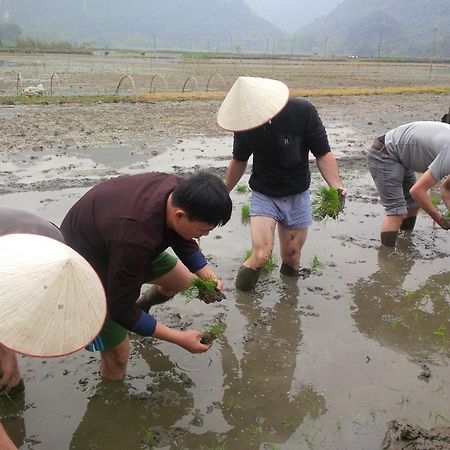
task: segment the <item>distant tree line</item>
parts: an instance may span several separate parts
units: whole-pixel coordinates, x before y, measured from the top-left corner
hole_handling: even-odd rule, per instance
[[[89,42],[80,45],[76,45],[67,41],[57,41],[51,42],[38,39],[35,39],[22,35],[22,30],[17,24],[5,23],[0,25],[0,48],[7,48],[23,50],[33,50],[37,49],[42,50],[58,51],[81,52],[85,53],[91,48],[93,43]]]

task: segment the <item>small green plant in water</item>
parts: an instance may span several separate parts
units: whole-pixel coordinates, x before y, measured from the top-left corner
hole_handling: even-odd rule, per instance
[[[282,421],[282,425],[286,428],[290,428],[294,425],[294,421],[291,419],[287,417],[285,417]]]
[[[225,440],[218,443],[212,443],[214,444],[210,447],[207,447],[207,450],[225,450],[226,448],[226,440]],[[204,448],[203,445],[202,448]]]
[[[394,330],[396,330],[400,324],[401,320],[397,318],[397,319],[392,320],[391,325],[390,323],[390,327]]]
[[[248,220],[250,217],[250,207],[248,204],[244,204],[241,209],[241,215],[242,219]]]
[[[431,194],[430,197],[431,203],[436,207],[441,203],[441,199],[439,195],[433,194]]]
[[[412,302],[411,301],[413,297],[414,292],[412,290],[408,290],[407,292],[406,290],[405,297],[408,302]]]
[[[219,337],[223,335],[226,329],[226,324],[221,322],[216,323],[208,325],[206,327],[200,342],[205,345],[209,344],[213,341]]]
[[[149,427],[148,429],[142,426],[140,426],[143,431],[144,431],[146,439],[147,445],[151,448],[153,447],[156,442],[156,438],[154,433]]]
[[[311,261],[311,269],[313,270],[317,270],[324,269],[325,267],[325,266],[320,260],[317,256],[314,256]]]
[[[246,193],[250,191],[250,189],[248,185],[246,184],[240,184],[236,187],[236,191],[239,193]]]
[[[445,324],[446,323],[442,323],[433,333],[435,335],[442,338],[444,342],[446,340],[445,331],[446,331]]]
[[[343,208],[343,198],[340,192],[336,188],[332,187],[326,187],[322,186],[318,192],[315,192],[312,203],[312,213],[315,220],[322,220],[328,217],[335,219],[338,217],[339,212],[341,212]]]
[[[271,254],[262,269],[263,272],[268,273],[272,272],[275,269],[276,265],[276,258]],[[253,252],[251,250],[247,250],[247,251],[244,257],[244,261],[248,260]]]
[[[250,431],[253,438],[255,438],[259,436],[262,432],[262,429],[260,424],[252,424],[250,427]]]

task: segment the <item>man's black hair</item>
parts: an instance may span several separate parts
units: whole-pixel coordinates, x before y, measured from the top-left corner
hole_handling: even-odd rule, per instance
[[[223,181],[216,176],[205,172],[201,172],[190,177],[184,182],[175,188],[172,195],[172,202],[173,206],[184,209],[190,220],[204,222],[210,225],[219,226],[225,225],[229,221],[232,211],[232,203],[227,190]]]
[[[449,113],[446,113],[442,116],[441,121],[442,122],[449,124],[450,124],[450,117]]]

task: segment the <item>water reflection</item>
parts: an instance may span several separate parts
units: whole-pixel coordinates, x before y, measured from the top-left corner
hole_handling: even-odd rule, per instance
[[[192,383],[188,377],[178,371],[167,356],[154,346],[149,345],[148,340],[134,341],[132,359],[138,357],[146,361],[150,368],[148,375],[133,378],[127,377],[126,382],[101,381],[96,388],[94,393],[89,400],[86,412],[73,436],[70,449],[77,450],[93,449],[97,450],[130,449],[146,448],[146,430],[150,430],[156,437],[161,429],[167,429],[174,426],[177,421],[184,416],[186,411],[192,409],[193,403],[192,395],[188,390]]]
[[[237,359],[230,345],[223,345],[223,362],[225,391],[222,404],[222,410],[225,420],[233,427],[226,435],[227,448],[259,448],[262,443],[285,443],[294,433],[308,414],[314,418],[325,412],[324,399],[310,386],[301,385],[298,389],[293,389],[294,376],[297,354],[302,338],[300,318],[297,306],[299,295],[297,280],[287,280],[281,288],[273,289],[270,285],[270,280],[263,281],[255,294],[236,293],[236,306],[247,319],[247,324],[244,336],[244,355],[241,361]]]
[[[368,336],[377,340],[383,345],[406,352],[412,356],[419,358],[430,357],[435,354],[437,360],[439,353],[447,348],[446,338],[450,330],[448,323],[450,315],[449,301],[450,297],[450,272],[446,271],[441,273],[429,276],[420,286],[409,289],[408,284],[408,276],[417,262],[417,254],[410,238],[399,238],[398,246],[396,250],[381,247],[378,253],[378,270],[369,277],[356,283],[351,289],[354,301],[357,308],[352,315],[359,330]]]
[[[25,424],[23,415],[27,407],[25,405],[25,393],[23,392],[11,396],[5,395],[0,396],[0,421],[7,431],[8,434],[12,441],[19,446],[25,443],[25,438],[26,434],[25,429]]]

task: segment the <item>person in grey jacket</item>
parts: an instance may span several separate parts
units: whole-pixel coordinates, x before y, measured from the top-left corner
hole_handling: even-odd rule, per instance
[[[435,185],[441,182],[440,190],[442,199],[446,207],[450,210],[450,131],[450,126],[446,123],[427,121],[418,121],[401,125],[389,131],[383,136],[378,137],[374,142],[368,153],[368,161],[369,169],[376,186],[386,213],[381,225],[381,244],[394,248],[399,230],[411,230],[415,227],[417,213],[421,207],[442,229],[446,230],[450,228],[450,222],[437,207],[433,205],[427,191]],[[416,171],[423,174],[418,180],[416,177]]]

